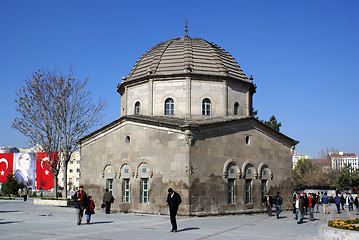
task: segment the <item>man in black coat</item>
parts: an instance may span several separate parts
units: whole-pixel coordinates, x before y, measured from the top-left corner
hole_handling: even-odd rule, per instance
[[[279,215],[282,211],[281,209],[282,201],[282,197],[280,196],[280,192],[277,192],[277,194],[274,198],[273,201],[275,205],[276,209],[277,220],[278,219],[280,218]]]
[[[103,196],[103,202],[105,205],[105,212],[106,214],[110,214],[110,211],[111,205],[114,201],[114,198],[111,192],[110,193],[108,187],[107,189],[106,187],[105,192]]]
[[[267,207],[267,212],[269,216],[272,216],[272,212],[273,198],[268,194],[270,193],[266,193],[265,197],[263,199],[263,205]]]
[[[87,195],[85,191],[83,191],[83,186],[80,186],[78,191],[76,191],[72,198],[74,200],[75,204],[74,206],[76,210],[77,214],[77,225],[81,225],[83,214],[84,209],[87,207],[87,199],[88,201]]]
[[[169,188],[168,191],[167,202],[165,203],[169,206],[170,216],[170,220],[172,225],[172,229],[171,232],[177,232],[176,213],[177,215],[178,208],[180,203],[182,202],[181,199],[180,195],[171,188]]]

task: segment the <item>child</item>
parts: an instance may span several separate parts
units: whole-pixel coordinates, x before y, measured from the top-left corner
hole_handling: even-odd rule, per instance
[[[85,212],[87,216],[87,224],[90,224],[91,216],[93,214],[95,214],[95,210],[94,212],[95,206],[94,201],[93,201],[91,196],[88,196],[88,205],[86,209],[86,212]]]

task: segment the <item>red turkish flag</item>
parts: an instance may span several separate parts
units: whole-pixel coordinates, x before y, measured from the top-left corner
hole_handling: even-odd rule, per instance
[[[12,153],[0,153],[0,183],[6,182],[6,179],[7,175],[13,171],[13,162],[14,154]]]
[[[53,187],[53,175],[51,171],[50,163],[50,159],[47,154],[48,153],[37,153],[36,156],[36,185],[38,190],[39,190],[41,186],[42,190],[51,190]],[[53,155],[55,159],[56,158],[58,157],[58,153],[54,153]]]

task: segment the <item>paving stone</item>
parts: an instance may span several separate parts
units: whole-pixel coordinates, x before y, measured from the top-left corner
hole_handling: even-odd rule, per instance
[[[132,239],[248,239],[318,239],[319,227],[329,220],[338,218],[342,219],[358,217],[354,211],[350,212],[346,210],[341,214],[337,214],[334,205],[330,206],[331,213],[327,215],[320,213],[315,214],[315,222],[309,222],[307,215],[303,224],[297,224],[291,211],[284,211],[278,220],[275,216],[270,217],[265,214],[233,215],[206,217],[178,217],[179,232],[175,233],[170,232],[169,215],[158,215],[114,213],[107,215],[101,210],[97,210],[95,215],[93,215],[91,224],[76,225],[75,208],[34,205],[32,198],[25,202],[21,199],[16,200],[0,200],[0,239]]]

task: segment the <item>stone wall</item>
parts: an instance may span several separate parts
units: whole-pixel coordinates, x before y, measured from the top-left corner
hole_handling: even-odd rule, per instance
[[[251,126],[238,124],[230,126],[225,126],[201,131],[195,134],[195,143],[190,150],[190,166],[194,169],[193,173],[190,177],[190,195],[191,213],[204,212],[211,214],[218,214],[248,212],[257,212],[262,211],[262,180],[266,181],[266,189],[273,197],[279,190],[283,198],[283,208],[290,208],[292,203],[291,195],[292,191],[291,155],[290,148]],[[228,205],[228,179],[234,179],[234,203]],[[251,180],[251,193],[250,202],[246,204],[246,180]],[[229,168],[233,168],[233,173],[229,173]]]
[[[178,117],[182,117],[190,115],[195,116],[202,116],[202,101],[206,98],[210,99],[211,103],[211,116],[221,116],[234,115],[234,103],[239,102],[239,107],[238,116],[248,116],[251,108],[251,96],[247,86],[240,82],[228,81],[221,79],[193,78],[185,78],[175,77],[164,79],[153,79],[133,84],[126,87],[126,91],[122,95],[121,99],[122,107],[122,115],[134,115],[135,103],[138,102],[141,104],[141,114],[146,115],[156,115],[160,116],[164,115],[165,100],[171,97],[174,101],[174,115]]]
[[[263,194],[268,190],[273,197],[279,190],[283,198],[283,209],[291,208],[292,202],[291,144],[291,139],[287,138],[255,120],[247,120],[203,125],[195,125],[189,130],[183,130],[179,127],[163,127],[161,123],[154,125],[131,121],[120,121],[98,132],[86,140],[81,141],[81,177],[80,184],[85,186],[85,191],[93,197],[98,207],[102,201],[102,197],[108,179],[113,180],[113,194],[115,198],[114,209],[129,212],[137,212],[157,214],[167,214],[169,208],[165,205],[168,187],[173,187],[182,197],[182,203],[179,209],[179,214],[186,215],[200,215],[242,213],[259,212],[263,211],[262,200]],[[148,203],[141,203],[141,179],[148,179],[149,199]],[[130,183],[130,202],[126,204],[123,198],[124,194],[124,182],[127,178]],[[228,189],[229,179],[234,181],[234,191],[233,202],[228,203]],[[246,185],[250,186],[250,197],[246,198]],[[188,136],[193,136],[192,141]]]
[[[184,134],[179,131],[158,127],[145,126],[135,123],[127,122],[106,131],[88,141],[84,142],[81,149],[81,185],[84,185],[86,192],[92,195],[98,207],[100,205],[106,184],[106,179],[113,179],[113,194],[115,198],[115,202],[112,208],[124,211],[154,213],[167,213],[169,208],[165,205],[167,194],[167,189],[171,187],[177,190],[183,197],[182,211],[188,208],[188,178],[185,173],[188,165],[188,148]],[[148,178],[149,182],[149,203],[140,203],[140,187],[141,178]],[[130,203],[124,203],[122,198],[123,190],[122,186],[124,177],[129,179],[131,188]],[[128,169],[127,175],[123,172]]]
[[[337,239],[344,240],[359,240],[359,235],[357,231],[354,231],[342,229],[333,228],[328,226],[321,226],[319,229],[319,239],[322,240],[339,240]]]

